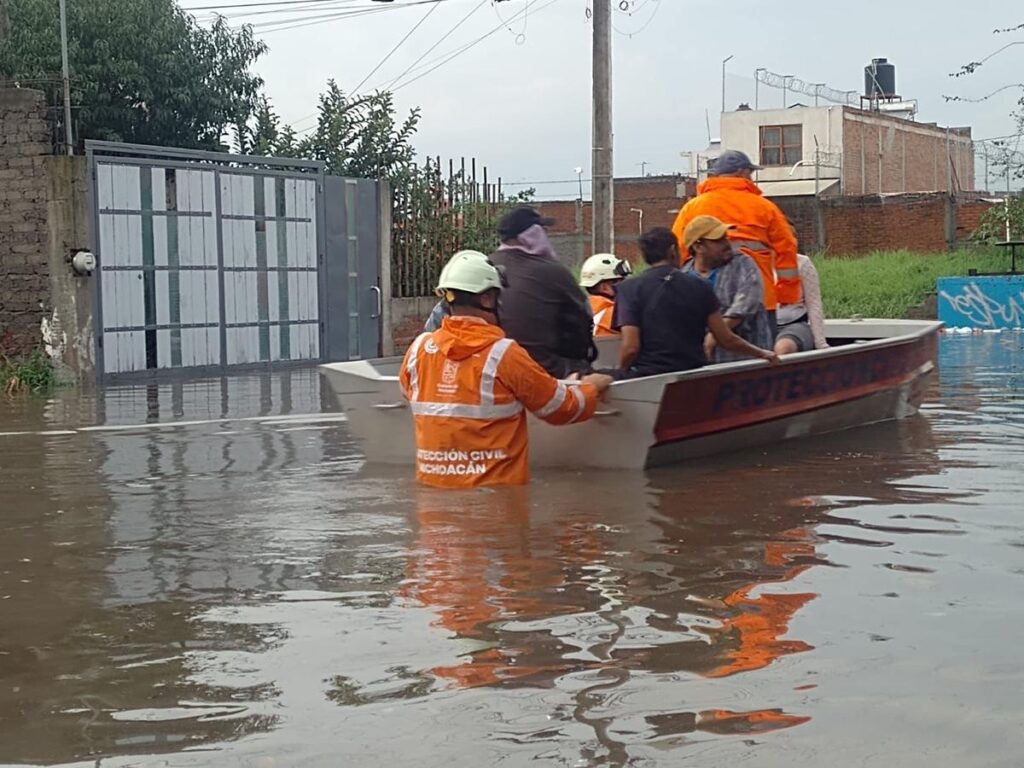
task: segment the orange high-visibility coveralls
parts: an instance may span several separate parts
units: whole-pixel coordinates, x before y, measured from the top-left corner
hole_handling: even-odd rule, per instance
[[[464,488],[485,485],[524,484],[529,481],[526,408],[550,424],[568,424],[590,419],[597,405],[597,389],[591,385],[562,382],[548,375],[518,343],[505,337],[501,329],[475,317],[457,316],[445,318],[439,331],[421,334],[407,351],[399,374],[400,384],[413,412],[417,450],[416,477],[422,483],[439,487]]]
[[[589,298],[591,311],[593,315],[594,327],[593,333],[595,337],[618,336],[619,334],[612,327],[612,322],[614,306],[614,301],[604,296],[596,295],[591,295]]]
[[[775,204],[763,197],[760,189],[752,182],[744,178],[723,176],[709,178],[698,186],[698,195],[687,202],[679,212],[672,229],[677,239],[685,261],[688,257],[684,248],[683,234],[687,225],[697,216],[710,215],[734,227],[728,234],[733,246],[752,257],[761,271],[764,288],[764,304],[768,311],[776,310],[778,305],[798,303],[802,297],[797,258],[797,241],[784,214]]]

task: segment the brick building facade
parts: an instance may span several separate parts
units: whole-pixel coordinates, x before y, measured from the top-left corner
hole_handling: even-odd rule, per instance
[[[27,89],[0,89],[0,351],[11,356],[23,354],[39,344],[41,323],[45,315],[50,293],[48,260],[47,205],[49,184],[45,164],[51,149],[44,96],[40,92]]]
[[[696,193],[695,179],[676,175],[616,179],[614,183],[614,228],[616,253],[632,261],[640,257],[636,239],[641,231],[657,226],[670,226],[682,204]],[[555,222],[549,231],[557,251],[567,264],[579,264],[592,254],[592,204],[588,201],[568,200],[564,201],[545,201],[536,205],[543,215],[553,218]]]
[[[974,151],[970,128],[941,126],[907,119],[898,115],[837,105],[819,107],[796,105],[787,109],[741,110],[722,113],[721,148],[742,150],[763,167],[754,177],[767,196],[776,197],[811,195],[816,186],[821,196],[921,193],[941,191],[954,194],[975,191]]]

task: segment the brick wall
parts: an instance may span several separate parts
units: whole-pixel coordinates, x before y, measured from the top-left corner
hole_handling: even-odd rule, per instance
[[[423,330],[423,325],[437,301],[436,297],[391,299],[391,335],[395,350],[401,354]]]
[[[641,213],[643,230],[658,226],[671,226],[678,210],[687,199],[695,194],[695,180],[680,176],[653,176],[615,180],[614,207],[615,254],[631,261],[641,259],[636,239],[640,232]],[[557,220],[550,230],[555,247],[563,261],[571,265],[579,264],[592,254],[592,205],[588,202],[570,201],[544,201],[536,206],[545,215]]]
[[[822,240],[827,251],[838,254],[858,255],[878,250],[904,249],[922,252],[942,251],[968,240],[978,225],[982,214],[993,205],[992,201],[981,196],[959,196],[954,200],[942,192],[917,194],[853,196],[823,199],[821,203],[821,222],[824,229]],[[815,219],[815,202],[812,196],[775,200],[796,227],[802,253],[811,253],[817,238]]]
[[[47,211],[49,180],[46,164],[51,147],[43,93],[26,89],[0,89],[0,351],[9,356],[23,355],[41,343],[40,323],[49,310],[49,242]]]
[[[794,226],[796,231],[800,253],[814,253],[819,250],[818,243],[818,232],[817,209],[813,196],[790,196],[773,199]]]
[[[974,189],[974,158],[969,129],[954,128],[948,129],[847,108],[843,111],[843,192],[847,195],[861,195],[960,190],[970,191]]]
[[[940,251],[968,239],[977,226],[981,215],[993,203],[980,195],[958,195],[954,206],[945,192],[832,197],[822,198],[820,223],[814,196],[779,197],[773,199],[796,228],[801,253],[815,253],[820,242],[826,251],[839,254],[862,254],[877,250],[906,249],[921,251]],[[635,261],[641,257],[636,242],[640,217],[631,207],[644,210],[643,227],[671,226],[678,210],[687,199],[676,196],[683,190],[692,193],[689,188],[657,181],[648,185],[619,183],[616,188],[628,190],[615,200],[616,255]],[[550,233],[557,252],[568,265],[577,264],[591,254],[591,207],[589,202],[553,201],[538,205],[544,214],[556,219]]]

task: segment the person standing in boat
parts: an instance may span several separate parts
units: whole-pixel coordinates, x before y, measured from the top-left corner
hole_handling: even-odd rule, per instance
[[[752,180],[752,172],[759,169],[744,152],[726,149],[714,162],[709,171],[709,177],[697,187],[698,195],[683,205],[672,228],[682,248],[686,226],[699,215],[710,215],[736,226],[728,233],[733,247],[751,256],[761,271],[765,305],[774,342],[776,327],[776,312],[779,304],[793,304],[801,301],[801,287],[797,261],[797,241],[783,212],[772,202],[762,196],[762,192]]]
[[[616,286],[632,273],[630,263],[611,254],[594,254],[584,262],[581,269],[579,285],[587,291],[593,316],[593,333],[595,337],[619,336],[618,332],[612,328],[613,311]]]
[[[703,343],[707,329],[720,347],[741,355],[779,362],[774,351],[757,347],[740,338],[726,325],[713,289],[707,281],[679,270],[680,253],[678,243],[672,231],[666,228],[655,228],[640,236],[640,248],[649,267],[643,274],[620,285],[617,294],[613,324],[622,334],[618,377],[631,378],[699,368],[707,363]]]
[[[558,260],[545,228],[554,222],[532,208],[523,206],[511,211],[499,220],[498,230],[501,246],[491,257],[492,262],[505,270],[509,285],[502,295],[502,326],[508,336],[522,345],[534,360],[552,376],[563,378],[574,372],[585,373],[591,371],[591,362],[596,356],[592,338],[592,316],[586,297],[579,288],[570,270]]]
[[[502,311],[499,301],[505,282],[502,274],[486,255],[472,250],[456,253],[443,269],[436,289],[451,310],[438,331],[420,334],[407,351],[399,373],[399,383],[413,413],[417,452],[416,477],[423,484],[451,488],[524,484],[529,481],[526,409],[551,424],[562,425],[585,421],[593,415],[600,394],[612,384],[612,376],[594,373],[573,381],[559,381],[544,371],[516,341],[506,338],[498,322]]]
[[[781,355],[816,349],[824,349],[829,347],[826,337],[824,322],[824,310],[818,274],[811,259],[803,254],[798,254],[797,258],[803,291],[802,300],[795,304],[781,304],[778,310],[778,333],[775,344],[775,351]]]
[[[735,252],[727,234],[733,227],[712,216],[698,216],[684,230],[684,246],[690,258],[682,267],[683,272],[697,275],[710,283],[719,302],[725,324],[737,335],[757,347],[769,349],[773,341],[763,300],[763,286],[760,272],[753,260],[745,254]],[[719,348],[710,331],[705,337],[704,348],[709,361],[717,363],[736,361],[746,356]]]

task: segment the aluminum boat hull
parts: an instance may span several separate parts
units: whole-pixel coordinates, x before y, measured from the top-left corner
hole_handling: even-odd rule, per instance
[[[918,410],[928,377],[935,369],[940,323],[929,321],[872,320],[830,320],[825,326],[832,348],[788,355],[778,367],[755,360],[715,365],[689,372],[665,374],[615,383],[593,419],[578,425],[554,427],[530,416],[530,465],[536,468],[642,468],[911,416]],[[396,380],[400,357],[321,365],[321,372],[346,414],[350,430],[371,463],[414,464],[415,453],[411,416]],[[617,339],[601,339],[599,364],[612,365],[617,354]]]

